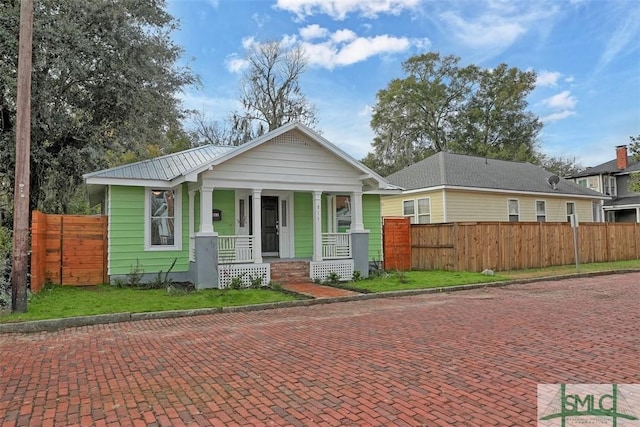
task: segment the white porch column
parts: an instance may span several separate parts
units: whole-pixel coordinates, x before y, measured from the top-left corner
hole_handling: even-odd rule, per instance
[[[195,215],[194,209],[195,203],[195,190],[188,190],[188,220],[189,242],[189,258],[191,262],[195,261],[195,239],[194,241],[195,229],[194,223]]]
[[[261,223],[261,189],[253,189],[252,196],[252,211],[253,237],[253,259],[254,263],[262,263],[262,249],[261,240],[262,236]]]
[[[312,261],[322,261],[322,246],[321,223],[322,214],[321,207],[321,199],[322,191],[314,191],[313,194],[313,254]]]
[[[200,233],[214,233],[213,223],[212,218],[212,198],[213,188],[205,187],[201,187],[200,192]]]
[[[360,231],[364,230],[363,217],[363,213],[362,192],[351,192],[351,231]]]

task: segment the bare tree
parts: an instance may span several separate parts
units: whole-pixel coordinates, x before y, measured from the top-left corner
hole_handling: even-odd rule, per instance
[[[299,82],[301,76],[307,68],[307,59],[301,46],[296,46],[290,49],[284,46],[282,42],[272,41],[253,45],[247,56],[248,67],[242,79],[240,93],[240,101],[245,111],[235,112],[232,116],[233,132],[241,139],[247,140],[291,122],[299,121],[313,128],[317,123],[314,106],[308,102],[301,90]]]

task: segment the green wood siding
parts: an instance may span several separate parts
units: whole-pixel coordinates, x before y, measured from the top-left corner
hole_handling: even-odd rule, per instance
[[[129,274],[138,262],[144,273],[156,273],[160,271],[167,271],[175,259],[177,260],[172,272],[183,272],[189,270],[188,251],[189,246],[188,223],[188,194],[185,186],[183,186],[181,195],[182,199],[182,250],[164,251],[145,251],[144,233],[145,221],[144,214],[145,188],[139,187],[110,186],[109,240],[109,274],[113,275],[122,274]]]
[[[236,235],[235,222],[235,190],[214,190],[213,195],[213,208],[222,210],[222,220],[213,222],[214,230],[220,235],[226,236],[227,235]]]
[[[313,201],[311,193],[296,193],[294,195],[294,227],[295,257],[312,257],[313,253]]]
[[[365,194],[363,197],[363,221],[365,229],[370,230],[369,241],[369,260],[380,260],[382,257],[382,227],[380,197],[380,195]]]

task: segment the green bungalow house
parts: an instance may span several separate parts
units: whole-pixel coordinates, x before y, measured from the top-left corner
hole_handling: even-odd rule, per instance
[[[400,190],[301,123],[290,123],[240,146],[203,146],[148,160],[83,175],[93,201],[99,201],[108,217],[108,274],[111,279],[126,278],[137,265],[143,272],[143,281],[153,280],[161,270],[166,272],[175,261],[170,277],[176,281],[192,281],[198,288],[227,287],[234,277],[240,277],[245,284],[258,277],[265,283],[271,281],[271,263],[290,260],[309,262],[309,278],[323,280],[333,272],[348,281],[356,270],[365,278],[368,274],[370,261],[382,258],[380,199],[381,194],[397,194]]]

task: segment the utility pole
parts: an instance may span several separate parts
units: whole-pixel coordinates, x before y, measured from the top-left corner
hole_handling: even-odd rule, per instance
[[[33,19],[33,0],[21,0],[20,15],[17,97],[16,106],[17,110],[16,119],[16,149],[15,172],[13,237],[12,270],[12,311],[17,312],[27,312],[27,283],[28,261],[29,222],[30,214],[30,146],[32,47]]]

